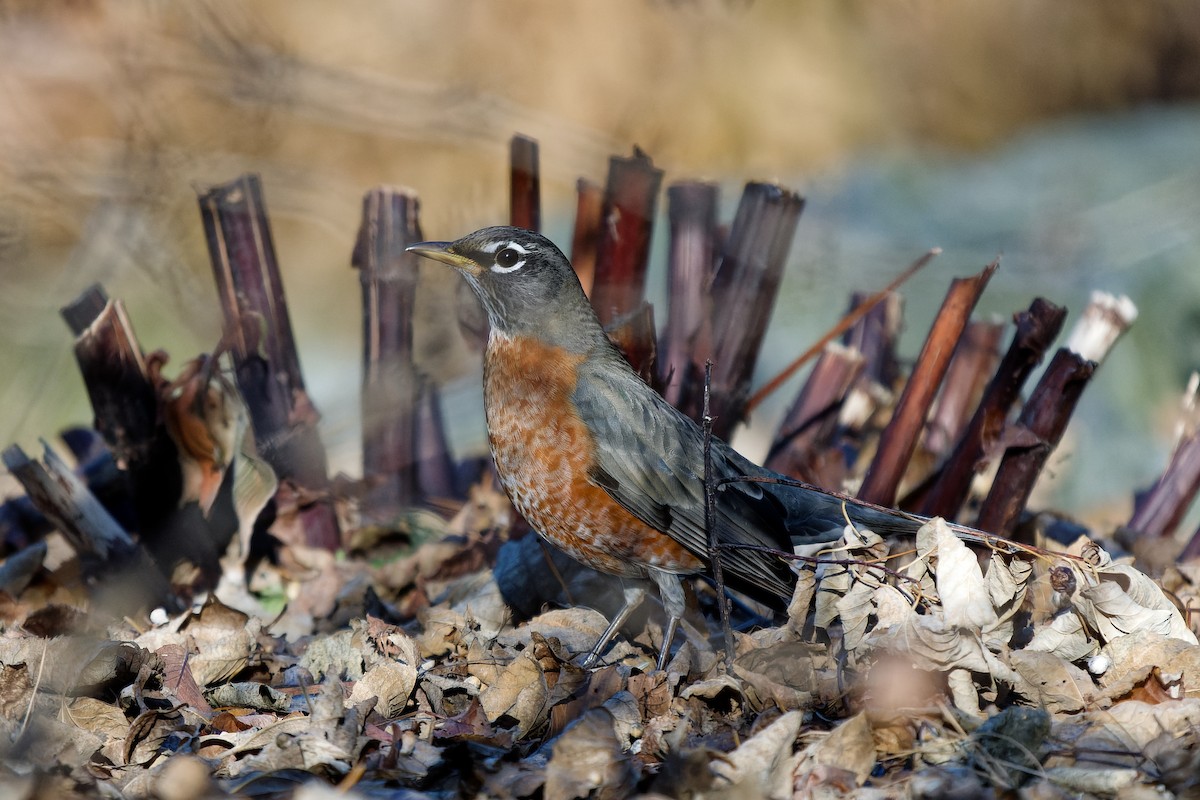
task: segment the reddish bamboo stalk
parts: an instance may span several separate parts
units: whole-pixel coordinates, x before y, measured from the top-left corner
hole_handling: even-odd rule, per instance
[[[862,372],[865,362],[859,352],[831,343],[814,365],[805,384],[784,417],[764,465],[777,472],[832,489],[839,489],[841,484],[826,486],[823,462],[829,454],[825,451],[838,424],[838,412],[847,393]]]
[[[977,275],[953,281],[890,421],[882,434],[876,455],[865,477],[859,493],[859,499],[889,507],[894,504],[901,479],[913,454],[931,403],[946,372],[951,356],[973,310],[992,275],[999,266],[995,260]]]
[[[1066,315],[1066,309],[1037,297],[1026,311],[1018,313],[1014,318],[1016,329],[1010,346],[991,379],[971,420],[954,449],[940,470],[940,474],[923,502],[921,513],[927,516],[941,516],[952,520],[957,516],[968,496],[973,478],[984,466],[986,455],[999,439],[1009,413],[1030,373],[1041,361],[1045,353],[1062,328]]]
[[[978,528],[1004,536],[1012,530],[1027,502],[1039,475],[1050,454],[1059,442],[1077,402],[1096,367],[1095,363],[1066,348],[1061,348],[1055,355],[1024,407],[1015,427],[1016,435],[1007,437],[1013,442],[1004,453],[991,489],[981,508],[977,523]]]
[[[860,381],[869,381],[890,391],[894,390],[901,376],[896,347],[903,325],[904,301],[902,296],[893,288],[930,262],[940,250],[932,250],[912,265],[883,292],[872,295],[857,291],[852,294],[847,317],[858,319],[845,333],[843,343],[861,353],[865,364]]]
[[[718,189],[715,184],[703,182],[681,182],[668,187],[670,238],[668,262],[668,317],[660,345],[660,378],[666,400],[699,421],[702,404],[704,363],[711,355],[711,305],[708,291],[715,266],[716,224]]]
[[[517,133],[510,141],[510,225],[538,232],[541,226],[540,177],[538,144],[536,140]]]
[[[607,325],[640,307],[643,301],[651,238],[662,171],[654,167],[649,157],[636,147],[631,158],[611,157],[600,226],[591,301],[602,324]]]
[[[582,178],[577,181],[577,206],[571,253],[571,262],[588,297],[592,295],[595,273],[596,258],[600,232],[604,198],[603,189],[597,184]]]

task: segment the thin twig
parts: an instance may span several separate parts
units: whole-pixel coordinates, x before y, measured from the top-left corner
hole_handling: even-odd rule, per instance
[[[845,332],[887,297],[892,292],[904,283],[941,253],[941,248],[933,248],[913,263],[883,289],[870,296],[862,303],[850,311],[835,325],[804,352],[749,398],[744,409],[744,414],[748,416],[764,399],[775,391],[806,363],[823,350],[828,343]]]
[[[703,433],[704,473],[705,523],[709,554],[711,560],[725,644],[725,662],[728,673],[732,674],[735,643],[730,622],[730,611],[723,574],[720,545],[715,520],[715,496],[717,483],[713,474],[711,448],[713,419],[710,414],[710,394],[712,361],[706,359],[703,404],[702,429]]]
[[[24,735],[36,700],[42,678],[46,654],[49,644],[49,640],[45,640],[36,679],[31,691],[30,700],[17,736],[18,741]]]

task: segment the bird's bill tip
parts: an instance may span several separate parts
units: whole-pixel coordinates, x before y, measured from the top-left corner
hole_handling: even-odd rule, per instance
[[[476,274],[481,271],[480,266],[471,259],[455,252],[451,248],[452,242],[439,242],[433,241],[413,244],[404,249],[409,252],[444,263],[461,271]]]

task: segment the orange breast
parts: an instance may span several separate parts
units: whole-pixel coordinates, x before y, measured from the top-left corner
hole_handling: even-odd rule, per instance
[[[578,416],[571,400],[581,357],[527,338],[510,337],[492,332],[485,361],[485,403],[490,443],[500,481],[517,510],[526,518],[535,531],[584,564],[601,571],[621,576],[642,577],[647,564],[670,572],[690,573],[702,570],[702,562],[667,535],[642,523],[588,478],[594,452],[592,436]]]

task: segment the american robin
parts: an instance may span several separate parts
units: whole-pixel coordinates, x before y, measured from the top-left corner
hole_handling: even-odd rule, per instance
[[[696,423],[669,404],[634,372],[603,330],[566,256],[547,238],[520,228],[491,226],[454,241],[414,244],[408,250],[457,268],[480,299],[491,325],[484,360],[484,387],[487,428],[497,473],[508,496],[538,534],[588,566],[624,578],[651,579],[657,585],[669,620],[658,659],[662,668],[686,602],[679,576],[701,573],[711,567],[705,523],[703,432]],[[722,544],[762,546],[792,552],[795,548],[839,540],[848,517],[856,524],[880,532],[916,531],[922,520],[810,488],[750,482],[725,483],[715,500],[717,539]],[[762,551],[723,548],[721,565],[728,585],[779,608],[791,597],[796,575],[782,559]],[[711,461],[715,477],[783,478],[755,464],[715,437],[711,442]],[[643,587],[633,582],[625,590],[625,603],[584,662],[592,664],[644,595]]]

